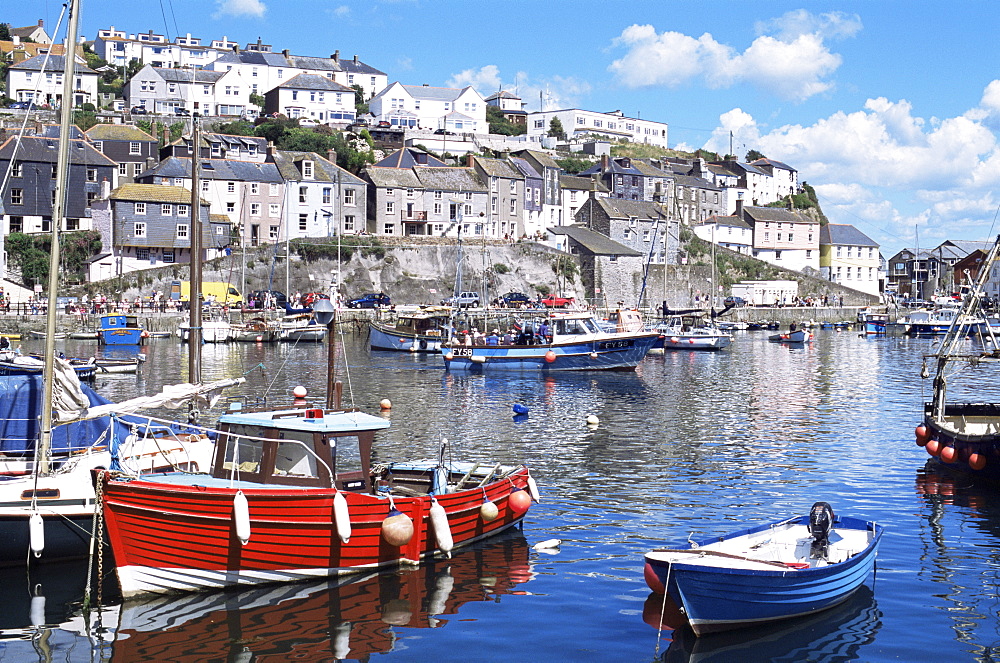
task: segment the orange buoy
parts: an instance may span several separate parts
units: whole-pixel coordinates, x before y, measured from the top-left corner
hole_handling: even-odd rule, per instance
[[[525,490],[518,488],[513,491],[508,498],[508,502],[513,512],[519,516],[527,512],[531,505],[532,500],[529,494]]]
[[[981,470],[985,468],[986,464],[986,459],[985,455],[977,453],[971,453],[968,459],[968,463],[971,469],[976,470]]]
[[[928,428],[923,424],[919,424],[915,429],[916,442],[918,446],[924,446],[930,438],[931,434]]]
[[[938,456],[941,449],[941,445],[939,441],[935,439],[930,439],[926,444],[925,448],[930,455],[934,456]]]
[[[447,361],[451,361],[454,357],[454,354],[451,352],[449,352],[444,355],[444,359]]]
[[[546,362],[551,363],[556,360],[556,354],[551,349],[545,353],[544,357]]]
[[[957,454],[956,449],[952,446],[946,446],[941,447],[940,452],[940,457],[943,462],[950,463],[954,462],[956,458]]]
[[[405,514],[393,507],[390,511],[388,516],[384,519],[381,528],[381,534],[384,540],[390,545],[397,547],[403,546],[409,543],[414,533],[414,528],[412,520]]]

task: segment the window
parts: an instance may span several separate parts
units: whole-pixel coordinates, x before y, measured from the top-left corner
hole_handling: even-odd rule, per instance
[[[303,161],[303,176],[309,178],[313,178],[313,169],[314,163],[311,161]]]
[[[300,213],[298,220],[298,227],[299,231],[306,231],[308,228],[308,214]]]
[[[124,162],[118,164],[118,170],[119,176],[124,177],[128,175],[128,163]]]
[[[11,205],[23,205],[23,189],[19,188],[12,188],[10,192]]]
[[[299,203],[306,203],[308,196],[308,187],[304,186],[300,186],[299,189],[298,199]]]
[[[436,215],[440,215],[442,212],[442,204],[438,202],[435,202],[433,208],[435,216]]]
[[[10,218],[9,233],[19,233],[23,232],[23,216],[11,216]]]
[[[134,222],[134,229],[133,233],[134,237],[146,237],[146,222]]]
[[[136,155],[141,154],[141,143],[137,141],[131,141],[129,148],[129,154]]]
[[[162,254],[162,261],[165,263],[175,263],[175,253],[171,250],[164,250]]]
[[[355,206],[356,204],[356,191],[353,189],[346,189],[344,192],[344,205]]]
[[[215,227],[215,234],[221,236],[225,234],[224,231],[225,230],[224,226],[220,224],[216,224]]]
[[[470,205],[465,205],[464,210],[464,215],[469,216],[473,214],[472,206]]]
[[[517,210],[517,201],[512,199],[510,202],[510,213],[515,214]],[[471,214],[471,206],[467,206],[467,214]]]
[[[161,204],[161,215],[166,216],[173,216],[173,204]]]
[[[269,194],[272,196],[276,196],[280,194],[280,185],[272,182],[269,186]]]
[[[510,194],[515,196],[517,192],[516,187],[516,180],[512,180],[510,183]]]
[[[577,202],[577,191],[573,190],[574,191],[570,191],[570,202],[573,203]]]
[[[391,235],[394,234],[394,224],[390,223],[386,223],[385,225],[384,223],[383,233],[387,235]]]
[[[210,182],[209,180],[201,180],[201,190],[204,194],[209,192],[209,188]]]
[[[143,164],[138,163],[134,163],[133,166],[133,177],[137,176],[142,172],[143,168]]]
[[[841,258],[842,256],[842,247],[838,246],[836,251],[837,257],[837,258]]]
[[[136,248],[136,259],[140,261],[148,261],[150,258],[150,250],[147,248]]]
[[[491,212],[496,212],[497,210],[498,200],[496,196],[491,197]]]
[[[393,201],[389,201],[387,202],[386,203],[386,213],[389,214],[394,214],[395,209],[394,205],[395,205]]]
[[[470,201],[473,199],[473,193],[471,192],[465,192],[465,200]]]
[[[103,153],[103,141],[94,141],[93,144],[94,148],[98,151]]]
[[[793,237],[794,237],[793,233],[788,233],[787,240],[789,242],[793,242]]]
[[[227,202],[226,205],[226,212],[229,213],[235,213],[235,203],[233,202]]]
[[[386,195],[393,195],[394,191],[394,189],[392,188],[387,188],[386,191]]]
[[[87,167],[86,172],[86,178],[88,182],[97,182],[97,167]]]
[[[810,250],[806,250],[806,258],[807,260],[811,259],[811,255],[812,251]]]
[[[355,217],[352,215],[344,216],[343,224],[344,226],[344,231],[354,231],[355,227]]]
[[[189,212],[189,205],[177,205],[177,217],[184,217],[188,216]]]
[[[261,204],[256,202],[250,203],[250,212],[251,216],[261,216]]]
[[[434,191],[434,199],[438,200],[442,199],[442,191]]]
[[[775,251],[775,260],[780,260],[782,252],[780,250],[776,250],[778,251]]]
[[[236,184],[232,181],[228,181],[230,182],[227,182],[227,192],[230,193],[235,193]]]
[[[138,215],[146,215],[146,202],[136,202],[134,205],[134,213]]]
[[[188,239],[188,232],[189,228],[188,224],[178,224],[176,227],[176,239]]]
[[[250,186],[250,193],[254,195],[255,195],[259,194],[259,183],[255,182],[253,182]]]
[[[269,206],[269,217],[275,217],[279,216],[280,210],[279,204],[271,203]]]
[[[763,240],[764,242],[768,242],[769,240],[769,232],[764,232],[763,236]]]
[[[269,239],[273,242],[278,240],[279,234],[279,226],[271,225],[269,228]]]
[[[179,187],[184,185],[184,183],[183,178],[173,178],[173,185]]]

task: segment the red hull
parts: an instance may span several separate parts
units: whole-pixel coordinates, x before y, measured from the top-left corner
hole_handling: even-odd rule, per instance
[[[352,535],[346,544],[338,536],[334,516],[334,489],[243,488],[249,507],[251,537],[245,546],[236,538],[233,502],[237,488],[215,488],[135,480],[126,482],[104,481],[104,510],[109,538],[115,555],[124,596],[145,592],[185,591],[234,585],[265,583],[352,572],[377,566],[414,563],[439,551],[429,516],[431,497],[394,497],[395,507],[413,520],[414,532],[409,543],[398,548],[387,543],[381,535],[381,526],[391,507],[388,499],[366,494],[344,492],[350,515]],[[499,509],[499,517],[488,523],[480,515],[484,489],[477,488],[439,496],[456,547],[490,536],[517,523],[524,516],[512,510],[508,498],[513,488],[527,488],[528,471],[522,467],[508,477],[485,486],[486,494]]]

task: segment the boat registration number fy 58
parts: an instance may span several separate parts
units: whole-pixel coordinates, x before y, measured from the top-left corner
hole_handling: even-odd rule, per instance
[[[473,353],[471,347],[457,347],[452,349],[452,354],[457,357],[471,357]]]

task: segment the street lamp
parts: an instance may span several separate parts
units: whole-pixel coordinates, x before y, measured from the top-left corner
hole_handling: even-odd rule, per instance
[[[332,302],[328,299],[320,299],[313,305],[313,314],[318,324],[327,326],[328,360],[326,399],[326,409],[340,409],[340,385],[334,383],[335,369],[334,324],[336,317],[336,310]]]

